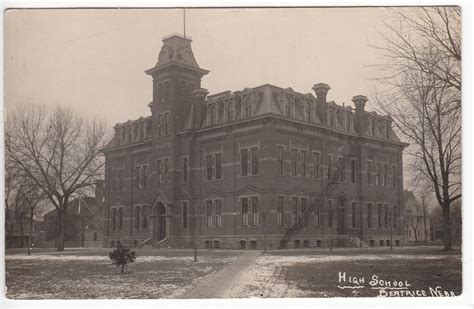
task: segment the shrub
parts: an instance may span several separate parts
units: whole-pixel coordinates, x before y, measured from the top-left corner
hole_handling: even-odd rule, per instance
[[[115,250],[109,253],[109,257],[111,260],[113,265],[117,267],[121,267],[121,273],[125,272],[124,271],[124,267],[126,264],[134,262],[136,258],[135,252],[130,249],[126,248],[119,244]]]

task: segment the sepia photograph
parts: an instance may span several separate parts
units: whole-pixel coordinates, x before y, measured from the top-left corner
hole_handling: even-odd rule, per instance
[[[467,292],[463,285],[462,104],[462,41],[463,7],[439,6],[144,8],[10,8],[3,11],[4,41],[4,266],[3,296],[9,300],[143,299],[420,298],[458,298]]]

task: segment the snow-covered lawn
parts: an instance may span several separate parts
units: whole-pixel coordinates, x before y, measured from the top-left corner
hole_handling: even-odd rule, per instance
[[[344,251],[342,256],[336,252],[332,254],[325,252],[309,255],[302,252],[295,252],[287,251],[280,255],[276,252],[260,256],[249,269],[241,273],[236,280],[240,283],[235,285],[222,296],[226,298],[245,297],[269,297],[273,298],[288,297],[305,297],[378,296],[379,291],[370,287],[369,282],[374,274],[388,280],[407,280],[413,289],[427,289],[439,285],[458,294],[462,291],[461,255],[419,254],[376,254],[348,254]],[[347,276],[365,277],[365,287],[360,289],[341,289],[336,286],[352,285],[348,283],[342,284],[338,282],[339,272],[346,272]]]
[[[126,273],[122,274],[111,263],[106,253],[100,255],[60,254],[16,255],[6,255],[6,281],[8,298],[23,299],[83,299],[106,298],[175,298],[183,293],[191,286],[227,265],[235,260],[239,253],[232,253],[206,252],[199,256],[198,263],[194,262],[191,251],[175,256],[171,254],[142,256],[137,252],[137,261],[126,268]]]

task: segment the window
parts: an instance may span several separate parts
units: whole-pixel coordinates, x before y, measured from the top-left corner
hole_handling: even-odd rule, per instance
[[[345,125],[345,129],[348,131],[352,130],[349,128],[351,128],[350,123],[351,114],[347,113],[345,115],[346,124]]]
[[[307,165],[306,159],[307,155],[306,157],[306,151],[301,151],[301,175],[302,177],[306,177],[306,163]]]
[[[136,227],[135,225],[136,230],[139,230],[140,228],[140,219],[141,207],[139,206],[135,206],[135,217]]]
[[[165,113],[164,116],[164,135],[166,136],[168,135],[169,121],[169,113]]]
[[[298,153],[297,149],[293,149],[291,150],[292,156],[292,176],[298,176],[297,172],[298,164]]]
[[[241,149],[241,175],[243,176],[247,176],[248,174],[248,150],[246,149]]]
[[[298,199],[297,197],[293,197],[292,200],[292,223],[294,226],[297,222],[298,218]]]
[[[163,160],[159,159],[157,161],[157,173],[158,183],[162,183],[164,182],[163,179],[163,166],[162,161]]]
[[[169,181],[169,160],[170,159],[166,158],[164,160],[164,180],[167,184]]]
[[[332,162],[332,156],[330,155],[328,155],[328,161],[327,174],[327,178],[329,179],[331,178]]]
[[[145,165],[142,168],[142,182],[143,188],[146,188],[147,186],[147,167],[149,166]]]
[[[113,190],[116,191],[121,191],[122,189],[123,182],[122,179],[122,170],[117,170],[112,172],[113,182]]]
[[[376,124],[375,123],[375,119],[371,118],[370,117],[371,132],[372,136],[375,136],[375,131],[376,127],[375,129]]]
[[[112,230],[116,230],[116,220],[117,208],[112,208]]]
[[[206,201],[206,205],[207,223],[207,227],[210,228],[212,227],[212,207],[213,205],[212,200],[208,200]]]
[[[333,226],[333,220],[334,218],[332,200],[328,200],[328,227],[332,228]]]
[[[216,227],[220,228],[221,226],[222,228],[222,200],[218,199],[216,200],[215,201],[215,209]]]
[[[385,186],[387,185],[387,166],[385,163],[383,166],[383,172],[382,185]]]
[[[233,103],[229,103],[228,105],[227,116],[227,121],[233,121],[234,117],[234,107]]]
[[[386,203],[384,206],[384,228],[387,229],[388,227],[388,217],[389,215],[388,210],[388,206]]]
[[[278,163],[278,174],[283,174],[284,172],[284,148],[280,146],[278,146],[277,149],[277,153],[278,159],[277,157]]]
[[[368,203],[367,206],[367,226],[368,228],[372,228],[372,203]]]
[[[398,218],[398,205],[394,205],[393,208],[393,228],[397,228]]]
[[[217,115],[216,108],[214,105],[212,105],[208,108],[210,108],[210,125],[212,125],[216,124],[216,119]]]
[[[367,174],[368,184],[371,185],[372,183],[372,163],[371,161],[367,161]]]
[[[123,229],[123,207],[119,207],[118,210],[118,229],[121,230]]]
[[[220,153],[216,153],[214,154],[210,154],[206,155],[206,180],[221,179],[222,179],[222,154]]]
[[[392,186],[395,187],[397,186],[397,167],[394,165],[392,165]]]
[[[251,147],[251,161],[252,171],[252,175],[257,175],[258,173],[258,164],[257,147],[253,147],[252,149]]]
[[[182,157],[182,177],[184,183],[187,183],[188,181],[188,157]]]
[[[186,230],[187,226],[188,218],[187,220],[188,214],[188,205],[187,201],[183,201],[182,204],[182,226],[184,230],[185,228]]]
[[[335,114],[334,116],[334,111],[331,107],[329,110],[328,117],[329,118],[328,121],[330,126],[334,126],[334,120]]]
[[[208,180],[212,180],[213,178],[213,156],[212,154],[208,154],[206,157],[206,179]]]
[[[143,229],[147,229],[148,227],[148,208],[147,206],[143,206],[142,209],[142,227]]]
[[[252,116],[252,106],[250,100],[247,100],[245,103],[245,116],[248,117]]]
[[[254,226],[258,226],[259,222],[258,202],[258,198],[257,197],[253,197],[251,198],[252,206],[251,204],[252,210],[252,220],[251,224]]]
[[[382,228],[382,204],[378,204],[377,207],[378,224],[378,228]]]
[[[224,114],[224,103],[222,102],[221,101],[218,105],[218,112],[217,123],[221,123],[223,122]]]
[[[289,117],[290,115],[290,106],[289,102],[285,104],[285,116]]]
[[[311,120],[311,105],[312,104],[308,103],[306,105],[306,121],[310,122]]]
[[[314,225],[317,227],[321,226],[320,225],[320,220],[321,204],[321,200],[315,198],[313,203],[315,204],[314,207]]]
[[[163,115],[159,114],[158,113],[157,120],[158,136],[162,136],[162,116]]]
[[[321,156],[319,152],[314,152],[314,174],[316,179],[319,179],[320,177],[320,160]]]
[[[142,188],[141,179],[141,166],[138,166],[137,168],[136,166],[135,187],[139,189]]]
[[[376,186],[380,186],[381,184],[381,165],[380,163],[376,163]]]
[[[307,198],[302,198],[301,201],[301,215],[303,219],[303,226],[306,227],[307,227],[308,221],[308,215],[310,215],[306,212],[308,211],[307,206]]]
[[[136,188],[140,189],[142,188],[146,188],[147,184],[147,174],[146,172],[147,166],[145,165],[141,166],[138,166],[136,169]]]
[[[249,211],[248,198],[241,198],[241,205],[242,209],[241,214],[242,218],[242,222],[241,222],[243,227],[247,227],[249,222],[249,217],[248,219]]]
[[[342,157],[338,157],[338,165],[339,173],[338,177],[340,182],[344,182],[345,180],[345,163],[343,158]]]
[[[352,228],[356,228],[357,224],[357,204],[356,202],[352,202]]]
[[[283,226],[284,224],[284,196],[278,196],[277,213],[277,223],[279,226]]]
[[[351,161],[351,183],[355,184],[356,182],[356,161],[357,160],[353,159]]]
[[[249,149],[241,149],[241,175],[244,176],[253,175],[257,175],[258,173],[258,157],[257,150],[258,152],[258,147],[253,147]]]
[[[216,153],[215,156],[215,170],[216,172],[215,179],[222,179],[222,154],[220,153]]]

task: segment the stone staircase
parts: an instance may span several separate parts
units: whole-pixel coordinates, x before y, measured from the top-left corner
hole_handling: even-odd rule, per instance
[[[166,238],[159,241],[158,241],[153,244],[153,248],[168,248],[169,246],[169,242],[168,238]]]

